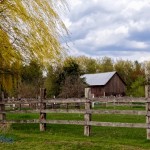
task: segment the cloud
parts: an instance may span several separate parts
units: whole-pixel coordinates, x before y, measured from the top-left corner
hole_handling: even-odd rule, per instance
[[[136,59],[140,60],[149,59],[150,51],[150,21],[148,20],[150,17],[150,4],[149,0],[106,0],[75,0],[77,1],[70,0],[70,12],[68,16],[65,20],[70,32],[70,38],[68,42],[70,46],[70,55],[84,55],[92,57],[102,56],[127,58],[132,59]]]

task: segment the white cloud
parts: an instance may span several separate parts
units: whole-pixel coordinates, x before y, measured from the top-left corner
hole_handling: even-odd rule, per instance
[[[70,0],[70,13],[66,19],[66,23],[68,28],[69,28],[71,40],[69,41],[70,45],[71,55],[84,55],[94,57],[101,56],[105,56],[120,57],[125,58],[142,60],[146,59],[150,59],[150,21],[148,20],[150,17],[150,1],[148,0],[88,0],[75,0],[77,1]]]
[[[132,41],[128,41],[127,43],[129,48],[129,46],[132,48],[134,48],[138,49],[136,50],[141,49],[141,53],[143,49],[148,48],[148,45],[146,43],[142,42]]]

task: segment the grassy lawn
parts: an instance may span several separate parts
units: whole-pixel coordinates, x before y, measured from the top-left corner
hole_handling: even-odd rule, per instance
[[[83,134],[83,126],[71,125],[47,125],[47,132],[39,132],[39,124],[12,124],[8,130],[2,131],[0,135],[7,138],[11,138],[15,141],[12,143],[0,143],[0,149],[5,150],[25,150],[29,149],[34,150],[139,150],[150,149],[150,141],[146,139],[146,130],[144,129],[127,128],[105,127],[92,127],[92,133],[90,137],[85,137]],[[106,115],[93,115],[91,119],[95,121],[110,122],[114,122],[145,123],[145,116],[123,115],[110,115],[104,114]],[[60,120],[83,120],[83,115],[75,114],[48,114],[47,119],[55,120],[59,119]],[[8,120],[15,119],[38,119],[40,115],[36,114],[8,114],[7,117]],[[124,109],[123,107],[119,109]]]
[[[103,103],[97,103],[96,105],[95,103],[94,109],[109,109],[122,110],[145,110],[145,106],[143,105],[138,104],[140,105],[138,106],[134,105],[136,106],[132,105],[134,106],[127,105],[129,106],[117,106],[117,103],[114,107],[112,103],[107,105],[107,107],[105,103],[101,104]]]

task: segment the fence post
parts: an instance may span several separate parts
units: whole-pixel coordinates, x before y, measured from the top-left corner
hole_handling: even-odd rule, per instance
[[[147,99],[146,111],[147,111],[146,119],[147,127],[147,139],[150,139],[150,99],[149,101],[150,95],[150,72],[149,67],[148,69],[146,65],[145,72],[146,81],[145,90],[145,96]]]
[[[87,124],[91,121],[91,114],[90,110],[91,108],[91,104],[90,100],[87,100],[85,103],[85,111],[86,111],[84,115],[84,119],[85,123],[84,128],[84,135],[86,136],[90,136],[91,132],[91,126]],[[91,89],[89,88],[85,88],[85,98],[87,99],[91,98]]]
[[[147,113],[146,117],[147,129],[147,139],[150,139],[150,101],[147,101],[147,106],[146,107]]]
[[[2,121],[6,120],[6,114],[4,113],[5,109],[5,104],[0,104],[0,120]],[[4,102],[4,93],[2,91],[2,95],[0,97],[0,102]]]
[[[46,121],[46,113],[43,113],[42,110],[46,109],[46,103],[43,102],[43,99],[45,99],[45,89],[44,88],[40,88],[40,131],[46,131],[46,123],[42,123],[42,121]]]
[[[92,100],[92,97],[91,88],[85,88],[85,98],[91,98]]]
[[[91,120],[91,111],[90,113],[91,106],[91,102],[89,101],[88,100],[85,104],[85,109],[86,111],[84,115],[84,119],[85,123],[84,128],[84,135],[86,136],[90,136],[91,132],[91,125],[89,125],[89,123]]]
[[[148,99],[146,107],[147,114],[146,116],[147,130],[147,139],[150,139],[150,102]],[[150,85],[146,85],[145,88],[145,96],[146,98],[150,98]]]

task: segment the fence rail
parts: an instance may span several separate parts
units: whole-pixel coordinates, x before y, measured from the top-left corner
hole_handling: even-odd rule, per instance
[[[40,102],[49,104],[56,103],[60,104],[73,103],[84,103],[90,101],[90,100],[83,98],[85,99],[70,98],[72,99],[67,98],[69,99],[53,99],[41,100],[43,101],[39,100],[34,100],[36,99],[32,100],[27,100],[29,99],[23,100],[13,100],[5,101],[1,101],[0,104],[27,104],[38,103],[42,103]]]
[[[112,101],[121,102],[145,102],[150,101],[150,98],[142,97],[138,98],[134,97],[130,97],[124,96],[126,97],[120,97],[110,96],[108,97],[92,98],[91,98],[93,102],[97,101],[98,102],[114,102]],[[34,102],[35,100],[35,103],[38,99],[40,102],[40,98],[36,99],[37,98],[19,98],[21,99],[13,98],[8,98],[6,99],[7,98],[3,99],[3,102],[9,102],[22,101],[27,102],[25,101],[30,102]],[[84,102],[85,100],[85,98],[69,98],[65,99],[63,98],[55,99],[51,98],[53,99],[42,99],[45,101],[56,102],[56,101],[61,103],[62,101],[66,102],[68,99],[68,101],[77,102],[75,101],[79,100],[79,102],[83,100]]]
[[[142,123],[126,123],[110,122],[103,122],[91,121],[87,122],[83,121],[71,120],[47,120],[41,121],[37,119],[34,119],[30,120],[8,120],[0,121],[0,123],[21,123],[19,124],[28,123],[37,123],[52,124],[60,124],[75,125],[81,125],[96,126],[100,126],[115,127],[120,127],[135,128],[150,128],[150,126],[146,125],[148,124]]]
[[[147,113],[146,111],[129,110],[91,110],[93,109],[89,110],[85,110],[71,109],[65,110],[67,109],[47,109],[45,110],[23,110],[3,111],[3,112],[1,111],[0,113],[4,113],[6,114],[10,113],[15,114],[33,113],[41,113],[39,112],[44,113],[70,113],[83,114],[87,113],[92,114],[121,114],[132,115],[150,115],[150,113],[148,114]]]

